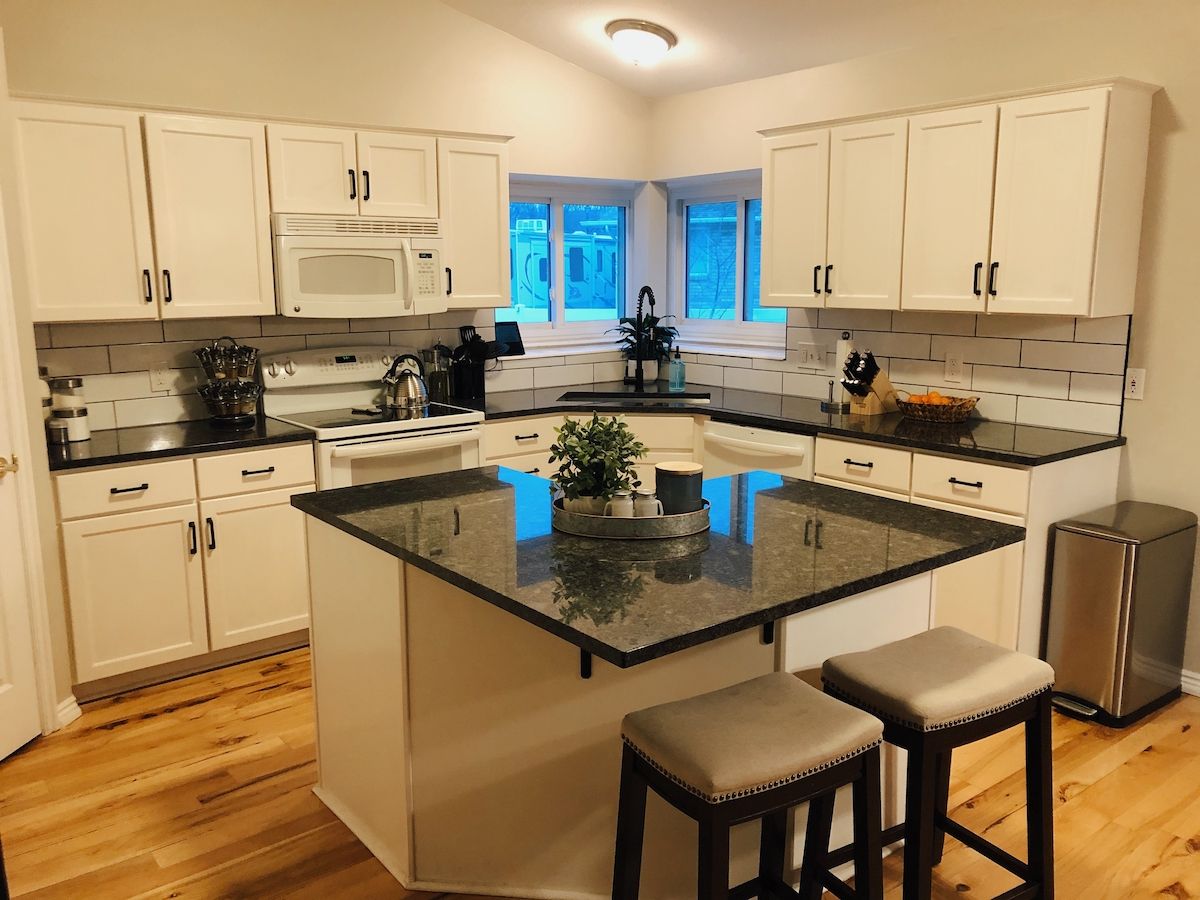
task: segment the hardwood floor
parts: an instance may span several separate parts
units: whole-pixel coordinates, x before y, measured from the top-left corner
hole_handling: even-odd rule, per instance
[[[307,651],[300,650],[89,705],[81,719],[60,733],[38,740],[0,765],[0,828],[15,898],[388,898],[469,900],[403,890],[310,791],[315,776],[314,740]],[[1125,732],[1055,717],[1057,875],[1060,898],[1200,898],[1200,698],[1187,697]],[[957,819],[1023,857],[1022,740],[1016,731],[957,752],[950,801]],[[935,898],[992,897],[1016,881],[951,840],[935,880]],[[888,859],[889,897],[898,897],[899,859]]]

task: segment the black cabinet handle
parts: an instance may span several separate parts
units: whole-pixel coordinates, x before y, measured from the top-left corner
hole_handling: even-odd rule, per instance
[[[804,533],[803,542],[804,546],[811,546],[810,533],[812,523],[812,519],[806,519]]]
[[[152,281],[151,274],[149,269],[143,269],[143,274],[145,291],[144,298],[145,302],[149,303],[153,302],[152,291]]]
[[[816,550],[823,549],[821,538],[823,523],[821,520],[817,519],[815,527],[814,541]]]
[[[519,435],[521,434],[514,435],[514,439],[519,441],[522,440],[529,440],[536,439],[540,436],[539,433],[534,433],[527,435]]]
[[[833,265],[825,265],[824,282],[824,294],[832,294],[830,284],[830,275]]]
[[[874,464],[872,461],[864,462],[856,461],[850,458],[846,458],[844,461],[844,465],[861,467],[869,469],[873,469]]]
[[[169,303],[173,301],[173,295],[171,277],[169,269],[163,269],[164,285],[164,302]]]
[[[368,170],[362,170],[363,188],[363,201],[370,201],[370,176]]]
[[[979,489],[983,489],[983,482],[981,481],[972,482],[962,481],[952,476],[948,480],[949,484]]]
[[[197,533],[196,524],[193,520],[188,522],[189,538],[189,555],[194,555],[198,552]]]
[[[541,471],[540,467],[536,467],[529,470],[524,470],[525,474],[537,474]]]
[[[215,529],[214,520],[210,517],[206,517],[205,521],[209,537],[208,544],[208,548],[211,552],[216,549]]]
[[[446,295],[451,295],[453,291],[452,271],[452,267],[445,267],[445,271],[447,278],[447,282]]]
[[[247,469],[241,470],[242,477],[246,477],[273,473],[275,470],[275,466],[270,466],[265,468],[252,470]]]
[[[980,284],[980,277],[983,266],[983,262],[978,262],[974,264],[973,277],[973,294],[976,296],[981,296],[982,292]]]
[[[988,285],[988,293],[992,296],[997,296],[996,282],[996,278],[999,265],[999,262],[992,262],[989,270]]]
[[[144,491],[148,490],[148,483],[143,483],[136,486],[124,488],[110,488],[110,495],[116,495]]]
[[[350,188],[349,199],[353,200],[357,199],[358,194],[357,187],[357,178],[355,170],[349,168],[348,171],[350,182]]]
[[[822,267],[818,265],[813,268],[813,291],[814,295],[820,294],[821,290],[819,282],[819,276]]]

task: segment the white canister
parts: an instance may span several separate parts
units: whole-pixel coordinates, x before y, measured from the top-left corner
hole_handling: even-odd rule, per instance
[[[46,380],[52,395],[52,406],[55,410],[62,409],[77,409],[86,407],[83,385],[83,378],[79,376],[55,376]]]
[[[663,513],[662,503],[658,500],[653,492],[635,492],[633,503],[635,517],[652,517],[661,516]]]
[[[627,491],[619,491],[614,494],[612,499],[605,506],[604,511],[604,515],[608,516],[629,518],[634,516],[634,502],[632,494]]]
[[[67,437],[70,442],[86,441],[90,439],[90,428],[88,420],[88,411],[86,407],[80,408],[54,408],[53,413],[54,419],[65,422],[67,429]]]

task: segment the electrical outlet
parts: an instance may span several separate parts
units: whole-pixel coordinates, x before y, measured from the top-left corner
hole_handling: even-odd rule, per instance
[[[173,381],[172,370],[166,367],[159,367],[149,369],[150,390],[155,391],[170,391]]]
[[[797,359],[799,365],[803,367],[820,368],[824,368],[825,362],[825,349],[821,345],[802,343],[797,345],[798,356]]]
[[[1145,390],[1146,370],[1143,368],[1129,368],[1126,370],[1125,381],[1124,398],[1132,400],[1143,400],[1145,395]]]
[[[958,383],[962,382],[964,373],[963,356],[962,351],[956,348],[952,348],[947,350],[945,362],[945,368],[944,377],[947,382]]]

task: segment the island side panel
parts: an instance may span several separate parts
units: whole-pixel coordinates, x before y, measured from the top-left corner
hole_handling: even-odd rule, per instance
[[[628,711],[721,688],[774,670],[774,647],[762,644],[756,628],[624,670],[596,658],[590,680],[580,678],[578,648],[411,566],[406,567],[408,620],[415,889],[559,900],[609,897],[621,752],[620,721]],[[695,896],[696,830],[694,823],[651,794],[648,800],[642,900],[689,900]],[[758,825],[751,823],[734,829],[733,884],[753,876],[757,861]]]
[[[314,518],[307,517],[312,615],[312,662],[317,727],[318,783],[314,791],[401,883],[409,883],[412,867],[407,726],[406,645],[402,565],[398,559]]]

